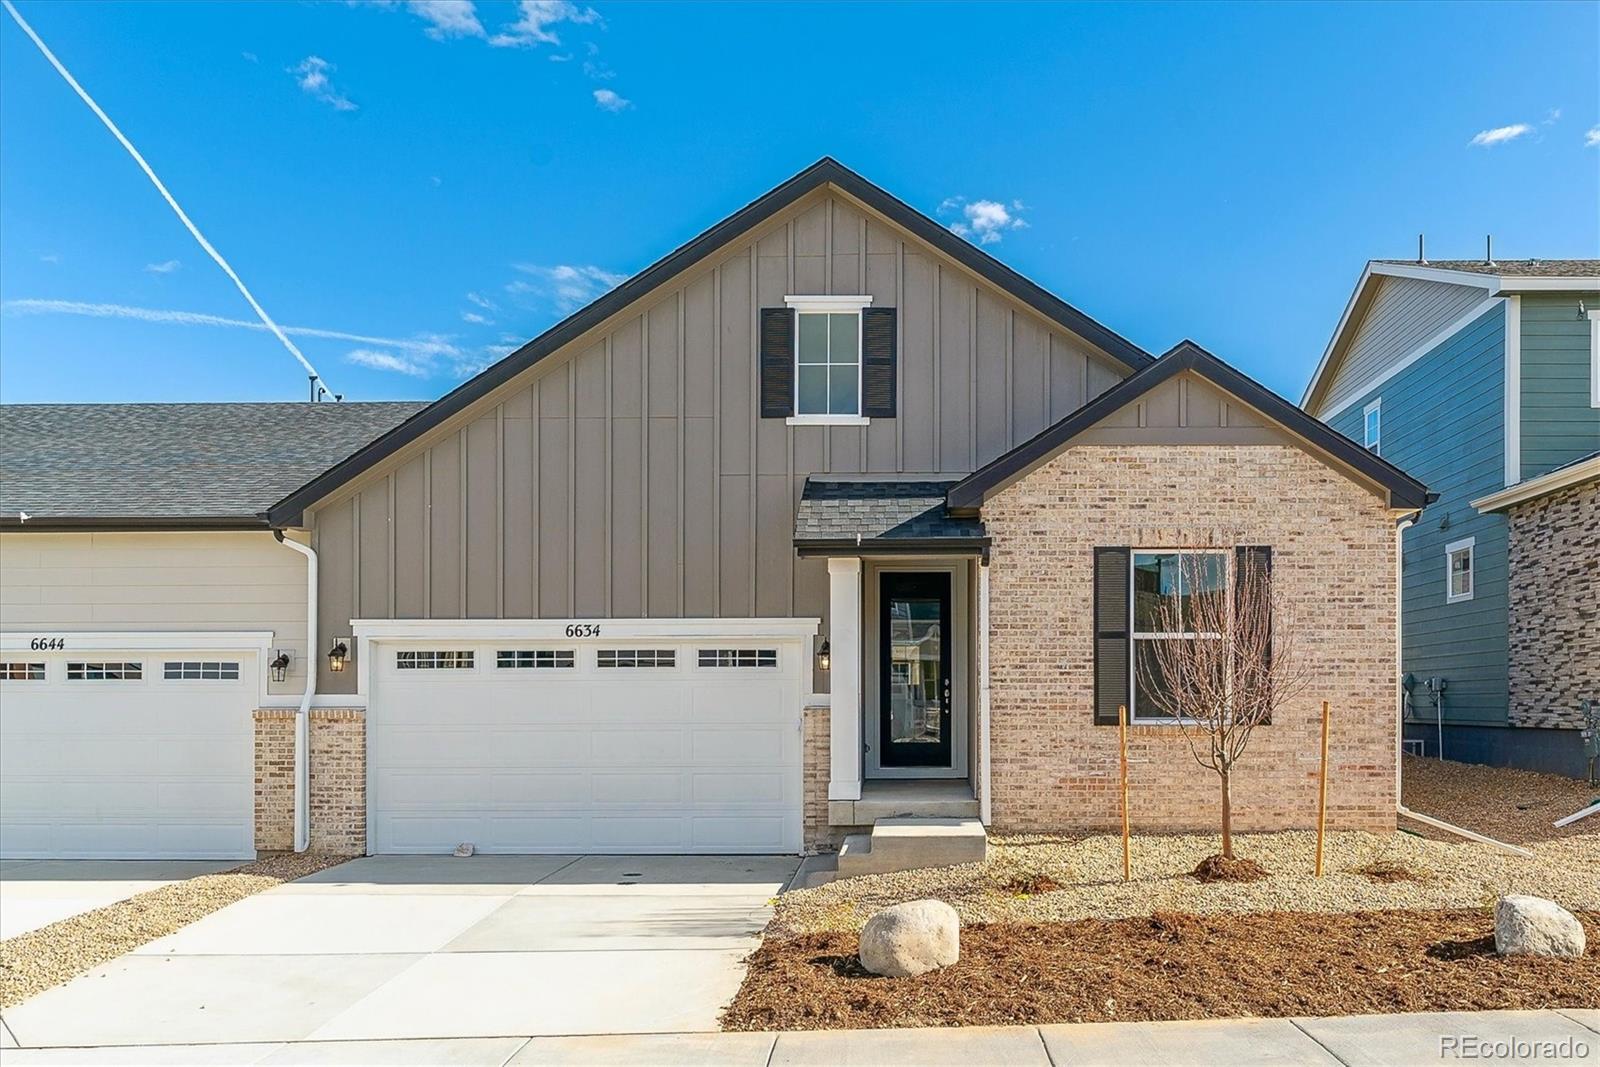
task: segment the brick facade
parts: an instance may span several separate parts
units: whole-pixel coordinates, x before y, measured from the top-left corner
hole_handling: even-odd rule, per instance
[[[310,714],[310,851],[360,856],[366,852],[365,823],[366,818],[365,715],[361,709],[313,709]],[[255,714],[255,846],[259,852],[286,851],[293,849],[294,709],[258,709]]]
[[[802,758],[803,762],[803,849],[806,854],[836,850],[841,839],[842,829],[829,826],[828,795],[830,775],[830,708],[826,705],[808,705],[803,710]]]
[[[1509,512],[1509,720],[1514,727],[1581,727],[1581,699],[1600,699],[1600,481],[1591,481],[1521,504]]]
[[[1291,617],[1277,620],[1279,630],[1293,625],[1313,673],[1312,687],[1255,734],[1235,773],[1233,800],[1236,830],[1275,830],[1315,825],[1320,700],[1333,704],[1329,797],[1329,827],[1392,830],[1396,823],[1396,668],[1395,523],[1378,497],[1295,447],[1281,446],[1079,445],[1062,453],[984,504],[983,518],[990,537],[992,824],[1000,832],[1108,829],[1119,825],[1117,729],[1093,724],[1092,557],[1095,546],[1170,547],[1272,545],[1276,588]],[[1175,727],[1141,726],[1130,729],[1132,824],[1141,831],[1215,830],[1219,819],[1219,779],[1196,763]]]

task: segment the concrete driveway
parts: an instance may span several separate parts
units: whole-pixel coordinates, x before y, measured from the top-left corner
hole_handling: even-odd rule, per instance
[[[793,857],[550,857],[381,857],[356,860],[233,904],[171,935],[6,1011],[3,1022],[20,1047],[303,1041],[709,1031],[743,978],[742,959],[757,946],[773,898],[791,878],[799,862]]]
[[[177,881],[238,866],[240,860],[0,860],[0,941],[72,916],[126,899],[133,895]]]

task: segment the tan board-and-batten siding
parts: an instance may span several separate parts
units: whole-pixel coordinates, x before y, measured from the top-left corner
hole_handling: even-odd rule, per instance
[[[793,511],[807,474],[966,474],[1098,395],[1128,373],[1119,363],[840,192],[812,194],[619,313],[489,397],[385,461],[307,514],[322,561],[321,625],[325,634],[343,634],[351,618],[570,618],[827,616],[826,561],[796,558],[792,548]],[[864,426],[797,426],[758,417],[755,338],[760,307],[782,306],[787,294],[859,294],[899,311],[899,414]],[[349,692],[355,677],[323,672],[324,691]]]

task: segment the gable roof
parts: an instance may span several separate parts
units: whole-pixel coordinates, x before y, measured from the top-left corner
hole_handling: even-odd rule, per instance
[[[299,403],[87,404],[4,405],[0,412],[0,526],[7,529],[134,528],[267,528],[264,512],[284,494],[426,406],[421,402]]]
[[[1392,508],[1422,508],[1432,497],[1423,484],[1191,342],[1185,339],[1149,366],[1109,389],[1100,396],[954,485],[947,494],[947,506],[957,514],[978,509],[991,495],[1064,449],[1075,437],[1179,373],[1190,371],[1209,381],[1316,448],[1385,489]]]
[[[1481,289],[1485,298],[1507,292],[1566,290],[1600,290],[1600,259],[1530,259],[1485,261],[1449,260],[1429,261],[1373,260],[1366,264],[1302,396],[1300,405],[1309,408],[1337,369],[1346,336],[1356,330],[1379,286],[1386,277],[1410,278]]]
[[[1134,371],[1151,364],[1151,357],[1140,348],[832,158],[824,157],[516,350],[341,463],[307,482],[273,506],[268,516],[275,527],[301,523],[304,509],[557,351],[619,311],[713,254],[740,234],[750,230],[818,188],[833,185],[1049,319],[1060,324]]]
[[[976,517],[951,517],[944,502],[954,480],[904,479],[807,479],[796,513],[794,543],[799,555],[857,554],[863,552],[981,548],[989,543],[982,524]]]

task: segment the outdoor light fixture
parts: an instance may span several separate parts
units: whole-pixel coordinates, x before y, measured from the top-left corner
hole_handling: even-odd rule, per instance
[[[828,672],[831,668],[831,654],[829,641],[825,639],[821,645],[816,655],[817,667],[819,671]]]
[[[329,670],[336,673],[344,671],[349,655],[348,645],[342,639],[336,639],[335,643],[328,653],[328,662]]]
[[[286,680],[287,674],[291,661],[291,657],[288,651],[280,650],[270,663],[271,677],[272,682],[282,682]]]

